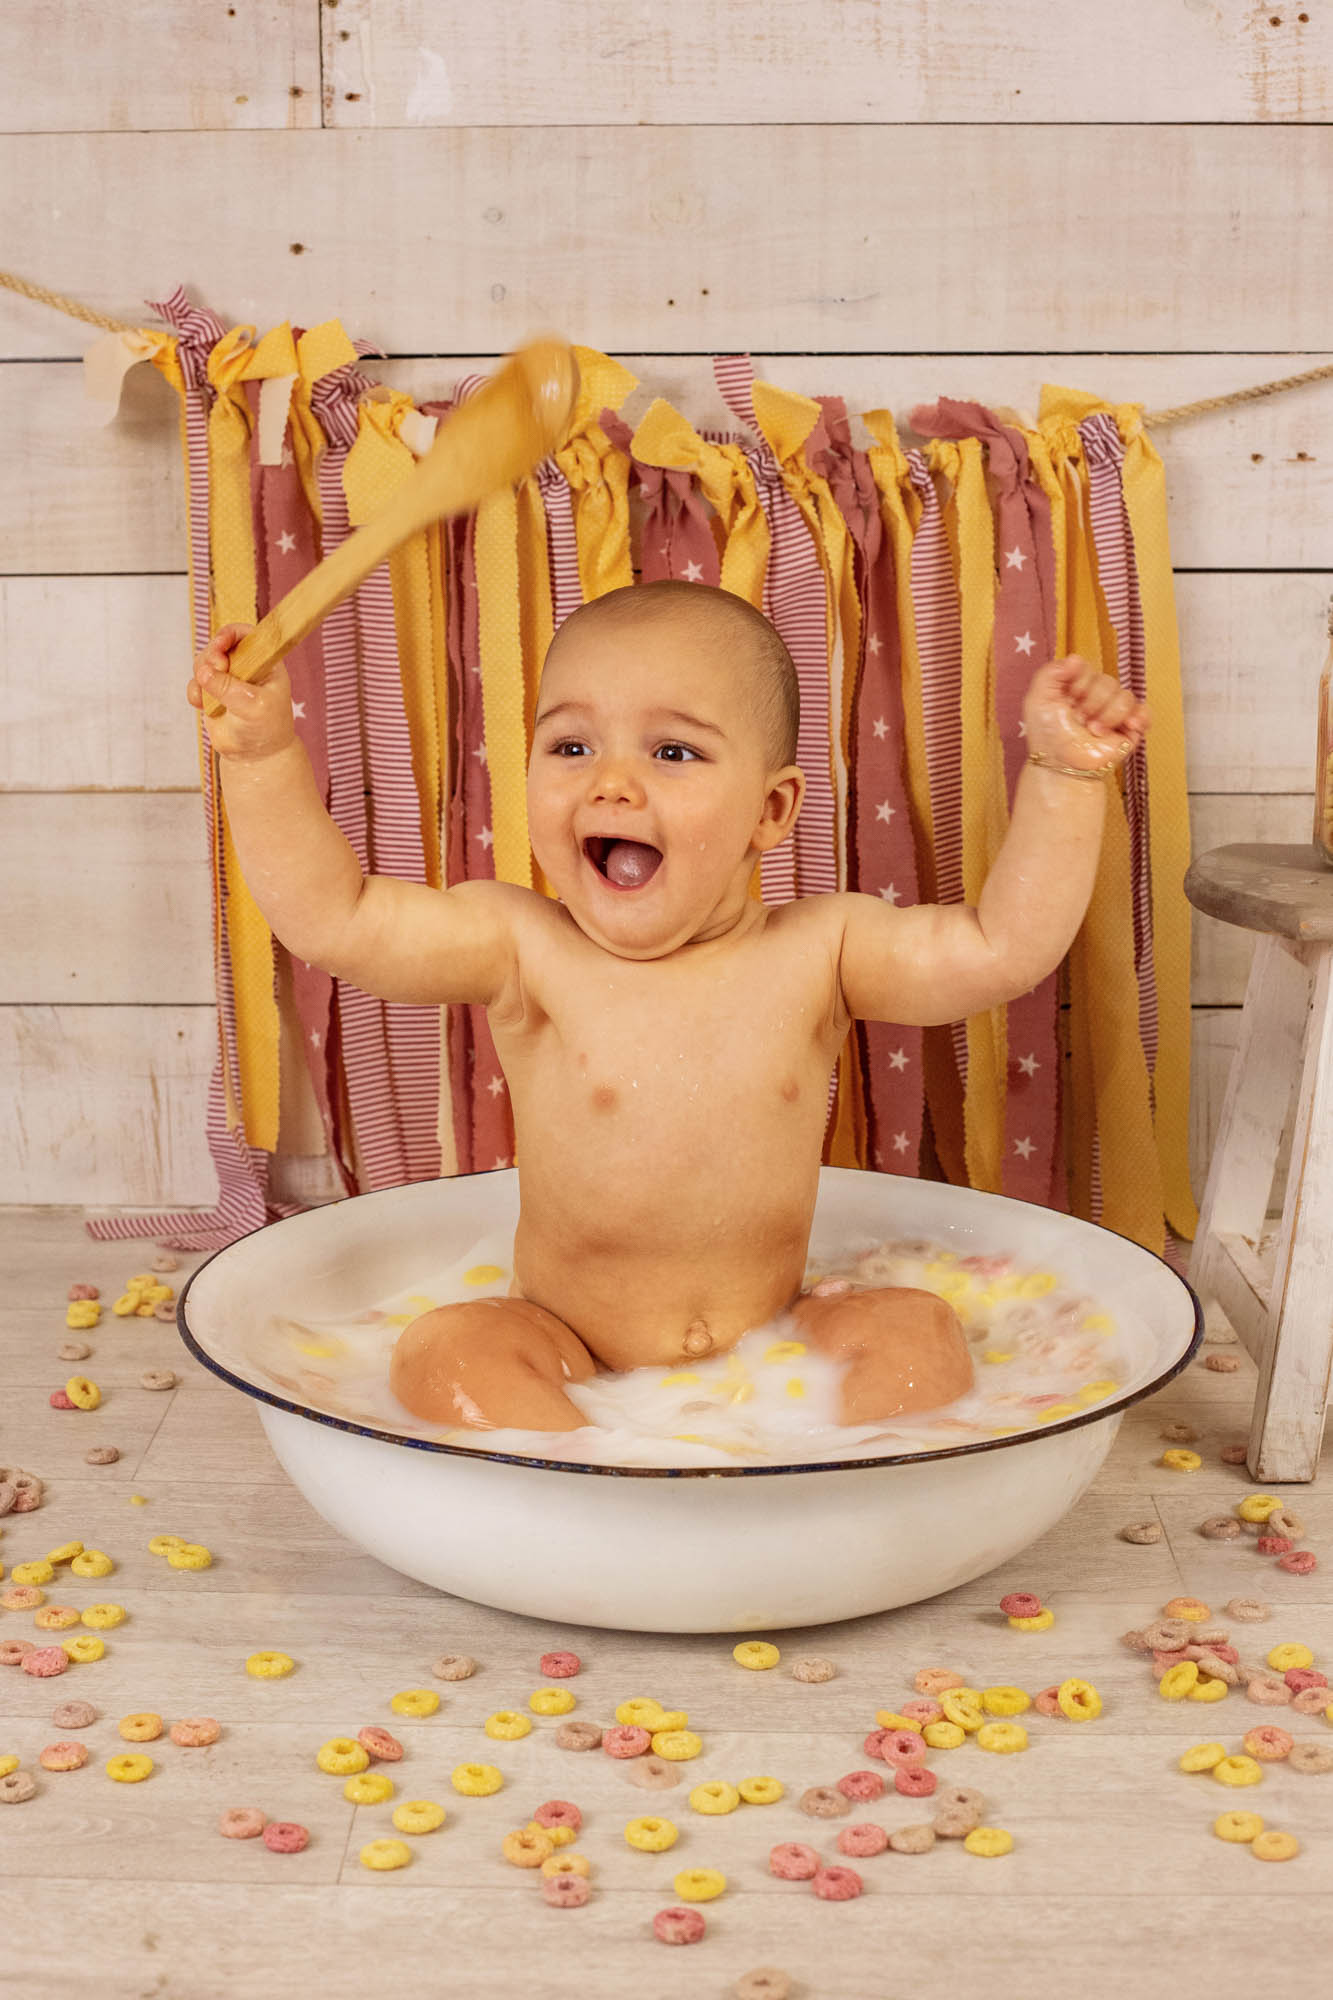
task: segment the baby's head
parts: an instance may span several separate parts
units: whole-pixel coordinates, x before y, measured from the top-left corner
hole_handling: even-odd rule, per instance
[[[713,586],[666,581],[618,589],[583,606],[561,625],[545,658],[537,704],[527,788],[530,844],[548,882],[584,932],[620,956],[647,960],[722,935],[747,917],[748,887],[759,855],[787,838],[799,812],[805,780],[795,761],[799,707],[798,679],[787,649],[769,621],[741,598]],[[622,848],[613,872],[638,885],[619,887],[601,868],[607,837],[637,843],[662,857]]]

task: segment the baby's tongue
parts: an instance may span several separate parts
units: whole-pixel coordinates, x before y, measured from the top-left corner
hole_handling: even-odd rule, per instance
[[[612,843],[607,850],[603,865],[608,878],[617,886],[636,888],[646,882],[656,870],[661,858],[659,851],[650,845],[623,840]]]

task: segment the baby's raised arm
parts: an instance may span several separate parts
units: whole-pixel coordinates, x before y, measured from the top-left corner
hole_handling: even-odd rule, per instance
[[[248,685],[231,676],[226,657],[248,627],[225,626],[198,656],[187,692],[192,707],[202,708],[204,694],[224,704],[225,713],[204,723],[218,756],[225,810],[247,885],[276,938],[294,955],[383,999],[413,1004],[490,1003],[505,986],[515,957],[515,901],[532,893],[512,884],[470,880],[444,892],[395,878],[363,875],[355,853],[324,807],[307,754],[295,731],[289,680],[281,662]]]

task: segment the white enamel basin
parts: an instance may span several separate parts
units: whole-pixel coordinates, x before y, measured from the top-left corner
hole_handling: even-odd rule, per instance
[[[999,1250],[1067,1274],[1119,1322],[1137,1325],[1134,1364],[1117,1395],[1064,1421],[979,1443],[831,1465],[622,1468],[519,1459],[484,1448],[441,1444],[357,1425],[274,1392],[252,1360],[254,1329],[278,1315],[301,1319],[362,1309],[428,1278],[484,1234],[518,1221],[517,1169],[413,1184],[349,1199],[271,1224],[225,1248],[197,1270],[182,1292],[178,1321],[185,1343],[204,1365],[254,1400],[271,1445],[297,1488],[330,1525],[389,1566],[454,1595],[547,1620],[644,1631],[751,1631],[818,1624],[872,1613],[943,1593],[1004,1563],[1052,1527],[1084,1492],[1104,1461],[1125,1410],[1184,1368],[1202,1338],[1202,1316],[1191,1288],[1164,1262],[1125,1238],[1049,1209],[943,1184],[825,1166],[821,1171],[809,1259],[831,1259],[840,1247],[895,1236],[937,1237],[964,1255]]]

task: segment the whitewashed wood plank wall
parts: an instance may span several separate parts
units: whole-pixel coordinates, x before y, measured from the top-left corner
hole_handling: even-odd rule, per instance
[[[1326,9],[1230,0],[1128,0],[1112,14],[1048,1],[787,0],[470,5],[470,0],[143,0],[133,9],[13,0],[0,13],[0,208],[6,264],[134,322],[178,280],[230,321],[313,323],[332,315],[385,350],[382,377],[427,396],[547,326],[618,356],[641,377],[625,415],[663,393],[701,423],[727,423],[707,357],[746,348],[769,379],[896,413],[945,393],[1034,413],[1042,382],[1064,383],[1158,411],[1330,360],[1333,36]],[[0,1122],[0,1202],[161,1205],[214,1199],[202,1118],[215,1045],[206,870],[188,670],[182,482],[173,397],[146,369],[130,378],[117,424],[88,427],[79,362],[90,331],[0,291]],[[1333,381],[1163,430],[1181,628],[1193,844],[1302,839],[1310,825],[1313,700],[1333,571]],[[1248,935],[1195,919],[1192,1159],[1201,1190],[1251,952]],[[286,1184],[318,1194],[330,1186],[305,1098],[289,1089],[282,1121]]]

